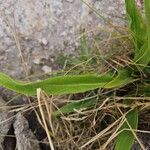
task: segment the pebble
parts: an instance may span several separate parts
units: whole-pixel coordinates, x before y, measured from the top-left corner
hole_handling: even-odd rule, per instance
[[[51,73],[52,72],[52,68],[46,65],[45,64],[42,68],[42,71],[44,71],[44,73]]]
[[[72,3],[74,0],[65,0],[68,2]]]
[[[47,39],[46,38],[42,38],[41,41],[42,44],[46,46],[48,43]]]
[[[34,59],[33,62],[35,64],[39,65],[41,61],[41,59],[37,58],[38,59]]]

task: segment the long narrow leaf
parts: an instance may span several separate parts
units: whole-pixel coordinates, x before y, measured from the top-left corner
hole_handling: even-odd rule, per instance
[[[140,50],[138,54],[135,58],[135,59],[139,65],[140,64],[141,64],[146,66],[150,61],[150,0],[144,0],[145,8],[145,14],[146,20],[145,25],[146,23],[146,28],[145,28],[146,30],[144,34],[146,35],[145,43],[144,45]],[[143,68],[145,67],[140,67]]]
[[[138,110],[135,108],[126,115],[127,122],[124,123],[120,129],[120,131],[124,129],[128,129],[129,130],[125,130],[120,133],[117,137],[115,148],[115,150],[131,150],[132,144],[133,146],[134,140],[135,138],[133,133],[132,132],[131,130],[130,132],[130,127],[132,128],[133,129],[137,129],[138,123]],[[127,121],[129,124],[128,126]],[[129,126],[130,124],[130,126],[129,128]]]
[[[126,6],[126,10],[128,15],[129,25],[130,30],[131,30],[134,41],[134,42],[136,49],[134,59],[134,61],[140,69],[144,69],[150,61],[150,1],[148,0],[146,0],[144,1],[145,5],[145,10],[146,22],[143,18],[142,15],[137,6],[135,2],[135,0],[125,0]]]
[[[138,65],[136,66],[138,66],[142,69],[146,67],[150,60],[150,56],[149,58],[150,54],[150,49],[148,47],[148,42],[146,42],[141,48],[138,53],[135,54],[134,62]]]
[[[146,19],[143,18],[141,13],[138,8],[135,2],[135,0],[125,0],[126,5],[126,9],[128,16],[129,21],[129,25],[130,29],[132,32],[133,37],[136,49],[134,59],[134,61],[140,69],[144,69],[150,61],[150,1],[148,0],[144,0],[145,6],[145,15]]]
[[[62,114],[67,114],[71,113],[75,111],[75,109],[78,110],[79,109],[88,108],[94,105],[97,101],[96,97],[92,98],[89,98],[85,100],[82,100],[74,102],[69,103],[64,106],[63,106],[58,110],[53,112],[53,116],[56,117],[60,116]]]
[[[144,0],[145,10],[146,21],[147,31],[148,43],[148,47],[150,50],[150,0]]]
[[[104,88],[112,88],[119,87],[125,85],[134,81],[134,80],[131,76],[131,71],[129,70],[124,70],[126,69],[119,71],[118,72],[118,76],[117,76],[111,81],[104,86]]]
[[[44,80],[32,82],[22,82],[14,80],[8,76],[2,73],[0,73],[0,86],[2,86],[9,89],[22,94],[29,95],[36,95],[36,91],[39,87],[40,88],[46,92],[48,94],[56,95],[61,94],[67,94],[84,92],[90,90],[92,90],[98,88],[117,88],[125,85],[134,81],[130,74],[127,70],[121,70],[116,77],[109,76],[111,75],[109,74],[105,74],[100,76],[94,75],[81,75],[65,76],[55,77]]]
[[[144,33],[146,37],[144,45],[142,46],[138,53],[136,53],[135,58],[136,59],[134,59],[136,63],[142,65],[140,64],[144,65],[139,68],[143,69],[145,65],[146,67],[147,65],[150,61],[150,1],[148,0],[144,0],[145,8],[145,17],[146,17],[145,21],[146,19],[145,23],[145,27],[146,31]]]
[[[129,23],[129,27],[133,35],[133,37],[135,41],[135,42],[137,45],[137,51],[142,47],[145,42],[146,36],[146,30],[144,21],[140,12],[136,5],[135,0],[125,0],[126,7],[126,11],[128,16]]]

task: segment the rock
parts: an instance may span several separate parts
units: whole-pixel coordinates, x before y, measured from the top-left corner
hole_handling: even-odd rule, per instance
[[[48,43],[48,42],[46,38],[42,38],[40,41],[42,45],[43,44],[45,47]]]
[[[33,63],[39,65],[41,63],[41,59],[37,58],[33,60]]]
[[[86,32],[97,28],[97,26],[102,26],[105,24],[103,19],[97,15],[84,3],[80,0],[50,0],[41,0],[43,1],[35,0],[30,1],[28,0],[4,0],[6,1],[0,0],[0,57],[0,70],[9,74],[15,77],[21,78],[25,76],[25,70],[30,74],[32,66],[41,62],[35,58],[36,54],[42,53],[48,57],[51,56],[55,56],[57,53],[62,52],[67,54],[71,54],[76,53],[76,49],[80,43],[79,37],[84,31]],[[86,2],[92,7],[96,9],[99,14],[118,24],[124,22],[120,19],[116,17],[118,16],[121,18],[124,13],[124,0],[84,0]],[[93,36],[92,32],[88,32],[87,37],[91,37]],[[98,34],[100,32],[99,29],[94,31]],[[31,72],[34,73],[34,71]]]
[[[51,73],[52,72],[52,68],[48,66],[47,67],[46,65],[42,67],[42,69],[44,72],[45,73]]]
[[[28,122],[25,118],[21,113],[19,113],[16,115],[16,119],[13,125],[14,127],[16,138],[17,142],[16,141],[17,149],[20,150],[40,150],[40,148],[38,142],[35,137],[35,136],[29,128],[29,126]]]
[[[6,108],[5,106],[6,104],[4,100],[0,97],[0,109],[1,107],[0,112],[0,148],[3,148],[4,146],[5,135],[7,135],[8,132],[10,128],[13,123],[14,119],[13,116],[14,114],[9,112]]]
[[[65,0],[68,2],[72,3],[74,0]]]

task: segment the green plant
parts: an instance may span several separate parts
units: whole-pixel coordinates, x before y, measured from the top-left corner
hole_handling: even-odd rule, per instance
[[[75,55],[66,55],[63,53],[58,54],[56,61],[58,65],[63,66],[63,69],[67,70],[67,73],[69,68],[69,72],[73,72],[73,74],[78,74],[83,71],[82,70],[86,71],[85,70],[84,68],[88,68],[88,66],[90,66],[90,68],[93,64],[97,64],[96,62],[96,58],[93,57],[91,48],[89,47],[88,42],[86,38],[86,36],[84,32],[83,32],[81,37],[80,38],[80,42],[78,50],[78,53],[76,57],[73,56]],[[82,67],[84,69],[81,69]],[[88,69],[86,70],[90,71]],[[80,69],[78,69],[79,67]]]
[[[55,77],[40,81],[34,82],[24,82],[16,81],[12,79],[8,76],[0,72],[0,86],[3,86],[9,89],[17,92],[23,94],[31,96],[32,95],[36,95],[36,91],[39,87],[48,94],[53,95],[79,93],[99,88],[110,89],[114,89],[115,92],[121,88],[128,85],[133,87],[133,90],[124,95],[125,97],[132,96],[137,96],[149,95],[149,90],[148,90],[150,86],[147,78],[146,78],[149,74],[148,70],[149,66],[150,58],[150,0],[144,0],[145,12],[144,17],[139,10],[136,4],[135,0],[125,0],[128,19],[129,21],[129,27],[132,37],[133,42],[135,49],[133,61],[131,64],[123,68],[119,68],[117,72],[111,71],[102,75],[75,75],[63,76]],[[134,142],[135,136],[135,131],[138,125],[138,107],[134,107],[129,110],[124,117],[126,119],[118,131],[122,131],[118,135],[116,139],[116,143],[115,150],[130,150]],[[74,109],[78,109],[86,107],[90,107],[95,104],[96,101],[93,97],[88,99],[77,102],[73,102],[62,107],[59,111],[55,111],[53,114],[54,118],[61,115],[60,111],[67,114],[73,112]],[[122,102],[129,106],[134,102],[127,99]],[[136,91],[134,87],[138,87],[138,92]]]

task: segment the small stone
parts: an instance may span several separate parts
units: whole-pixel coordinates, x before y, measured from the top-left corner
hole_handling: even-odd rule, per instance
[[[42,44],[46,46],[48,43],[47,39],[46,38],[42,38],[41,41]]]
[[[42,69],[44,72],[45,73],[51,73],[52,72],[52,68],[46,65],[42,67]]]
[[[38,57],[37,59],[35,59],[34,58],[33,63],[39,65],[41,61]]]
[[[72,3],[74,0],[65,0],[68,2]]]
[[[0,60],[6,60],[6,57],[4,56],[0,56]]]

